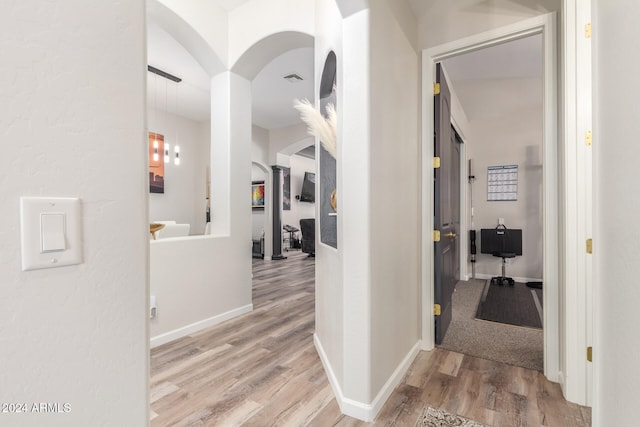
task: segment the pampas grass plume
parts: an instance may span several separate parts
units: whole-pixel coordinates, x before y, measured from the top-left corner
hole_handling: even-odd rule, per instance
[[[307,99],[299,100],[294,100],[294,106],[300,113],[301,118],[307,125],[309,134],[318,137],[326,151],[334,158],[336,158],[337,150],[337,114],[335,108],[332,104],[328,104],[326,108],[328,118],[326,118],[315,108],[311,104]]]

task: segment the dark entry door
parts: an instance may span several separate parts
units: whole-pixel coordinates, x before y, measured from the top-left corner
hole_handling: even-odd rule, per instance
[[[452,296],[456,282],[456,276],[459,269],[457,253],[457,248],[459,221],[459,147],[451,127],[450,92],[440,64],[436,66],[436,80],[439,84],[439,93],[435,94],[434,154],[440,161],[440,165],[434,169],[435,184],[434,193],[434,228],[440,232],[440,239],[434,243],[434,293],[436,308],[439,307],[439,313],[435,313],[435,332],[436,344],[441,344],[452,318]]]

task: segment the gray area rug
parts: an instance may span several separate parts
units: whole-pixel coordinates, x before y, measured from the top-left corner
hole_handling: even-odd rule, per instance
[[[542,319],[540,311],[542,307],[542,290],[529,288],[526,284],[517,282],[512,286],[503,285],[502,286],[487,280],[476,314],[476,318],[495,322],[527,327],[542,328]]]
[[[452,322],[442,343],[439,347],[452,351],[462,353],[503,363],[542,371],[544,354],[543,345],[543,330],[521,327],[481,320],[475,318],[478,305],[485,284],[485,280],[458,281],[453,297],[453,311]]]
[[[416,426],[425,427],[486,427],[485,425],[477,422],[457,415],[451,414],[441,409],[431,407],[427,406],[424,411],[423,414],[416,424]]]

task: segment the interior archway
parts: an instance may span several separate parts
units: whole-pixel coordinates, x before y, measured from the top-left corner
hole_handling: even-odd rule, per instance
[[[175,13],[161,3],[157,0],[147,0],[147,14],[151,18],[189,51],[209,75],[213,76],[226,70],[225,66],[219,55],[213,49],[196,30]]]
[[[250,48],[245,51],[231,68],[231,71],[249,80],[253,80],[262,69],[273,59],[286,52],[297,48],[314,47],[314,37],[308,34],[292,31],[286,31],[273,34],[264,38],[253,44]]]

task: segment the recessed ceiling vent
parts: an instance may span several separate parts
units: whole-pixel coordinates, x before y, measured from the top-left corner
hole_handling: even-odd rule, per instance
[[[295,73],[290,73],[292,74],[285,75],[283,78],[289,82],[291,83],[295,83],[305,80],[299,74]]]

